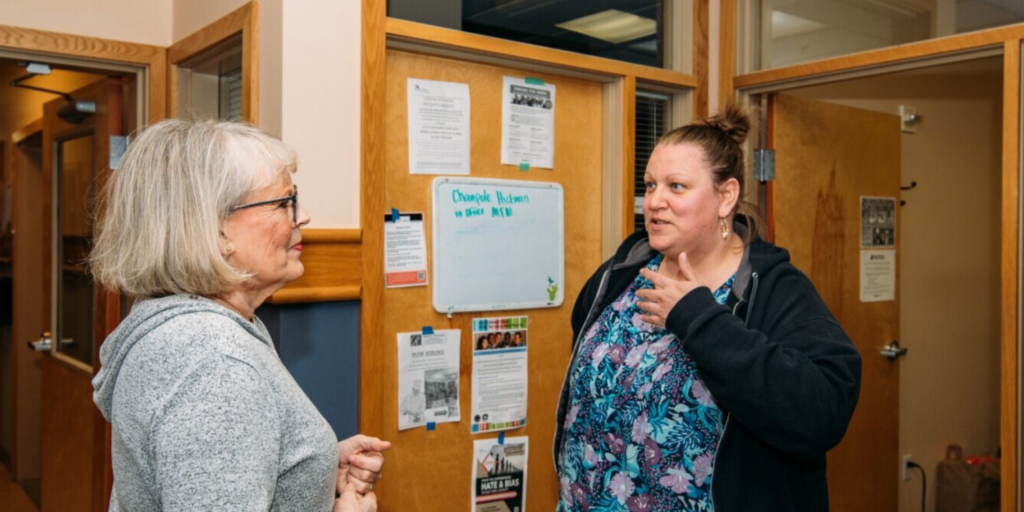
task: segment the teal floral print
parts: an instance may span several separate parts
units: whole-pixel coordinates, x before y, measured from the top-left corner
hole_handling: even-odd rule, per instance
[[[713,477],[715,454],[723,430],[722,413],[697,373],[696,365],[684,351],[684,344],[668,331],[642,321],[636,291],[654,287],[650,281],[639,275],[586,332],[570,375],[569,408],[563,425],[564,439],[561,449],[559,512],[625,512],[712,511],[711,481]],[[724,303],[734,283],[735,275],[714,293],[717,302]],[[656,272],[663,258],[658,254],[646,267]]]

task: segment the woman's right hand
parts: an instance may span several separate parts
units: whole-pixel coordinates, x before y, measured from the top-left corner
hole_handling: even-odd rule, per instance
[[[333,512],[376,512],[377,508],[377,503],[375,494],[371,492],[365,495],[358,493],[352,484],[348,484],[342,492],[340,497],[335,500]]]

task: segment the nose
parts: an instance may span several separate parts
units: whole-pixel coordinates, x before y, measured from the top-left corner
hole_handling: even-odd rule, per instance
[[[645,197],[645,202],[649,210],[659,210],[665,207],[667,203],[664,199],[662,191],[662,187],[655,186],[653,190],[649,191]]]
[[[304,207],[300,204],[298,206],[296,227],[302,227],[308,224],[311,219],[308,213]]]

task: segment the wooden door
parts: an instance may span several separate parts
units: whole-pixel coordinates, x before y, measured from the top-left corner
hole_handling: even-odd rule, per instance
[[[40,494],[40,449],[41,354],[28,348],[28,342],[37,340],[44,331],[48,331],[47,318],[49,306],[46,301],[44,260],[46,259],[43,221],[46,215],[45,186],[42,162],[42,123],[41,119],[12,134],[14,171],[12,216],[13,236],[12,245],[13,305],[11,345],[14,423],[14,449],[11,468],[13,476],[38,505]]]
[[[472,350],[471,318],[527,315],[529,319],[528,392],[527,426],[505,432],[509,436],[529,436],[526,510],[554,511],[558,498],[558,482],[551,457],[558,394],[571,353],[572,333],[569,317],[578,292],[601,263],[603,84],[575,79],[395,51],[387,52],[386,159],[383,182],[385,203],[406,212],[424,212],[428,260],[431,269],[431,185],[435,176],[409,174],[407,106],[407,78],[466,83],[470,90],[471,177],[560,183],[564,187],[565,215],[565,301],[557,308],[453,314],[451,319],[433,310],[430,286],[384,290],[384,310],[378,313],[384,337],[371,342],[384,348],[384,370],[381,375],[364,375],[362,380],[375,379],[383,389],[381,404],[361,403],[362,411],[382,411],[382,437],[395,443],[388,454],[387,475],[380,485],[381,510],[411,512],[470,510],[473,440],[498,437],[496,433],[470,434]],[[397,333],[420,330],[424,325],[439,329],[461,329],[462,337],[460,360],[460,422],[438,424],[433,432],[420,428],[398,432]],[[503,76],[536,77],[556,86],[554,169],[520,170],[518,166],[500,164]]]
[[[861,196],[887,197],[896,199],[896,271],[898,275],[899,234],[900,122],[897,116],[797,98],[780,94],[769,98],[769,146],[776,150],[776,178],[768,187],[768,227],[777,244],[788,249],[795,265],[809,275],[827,305],[859,349],[863,362],[861,394],[853,419],[841,444],[828,454],[828,473],[831,510],[838,512],[856,511],[895,512],[898,501],[898,362],[881,357],[880,348],[897,339],[899,331],[898,288],[895,301],[862,302],[860,295],[861,237]]]
[[[42,363],[42,512],[70,510],[106,511],[112,480],[109,443],[109,426],[93,403],[91,380],[99,367],[98,354],[101,341],[116,325],[120,317],[120,296],[99,290],[93,283],[84,265],[92,234],[92,222],[96,197],[110,171],[111,138],[122,134],[122,81],[117,78],[106,78],[71,93],[76,102],[94,102],[95,113],[86,113],[76,120],[66,114],[70,103],[61,97],[44,105],[43,132],[43,167],[50,206],[46,220],[47,244],[49,320],[53,348],[44,355]]]

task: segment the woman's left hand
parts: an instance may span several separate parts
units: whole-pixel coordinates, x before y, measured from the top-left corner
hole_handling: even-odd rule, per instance
[[[380,478],[384,463],[383,452],[390,448],[390,443],[376,438],[362,435],[356,435],[338,443],[339,457],[336,486],[339,491],[346,488],[347,483],[353,485],[357,492],[364,495],[372,492],[374,484]]]
[[[697,276],[689,262],[685,252],[679,255],[678,266],[682,275],[681,279],[675,279],[649,270],[645,268],[640,271],[642,275],[653,283],[655,289],[645,289],[637,291],[636,295],[641,299],[637,306],[648,314],[641,315],[641,320],[654,325],[664,327],[668,316],[674,306],[686,295],[694,289],[705,286]]]

